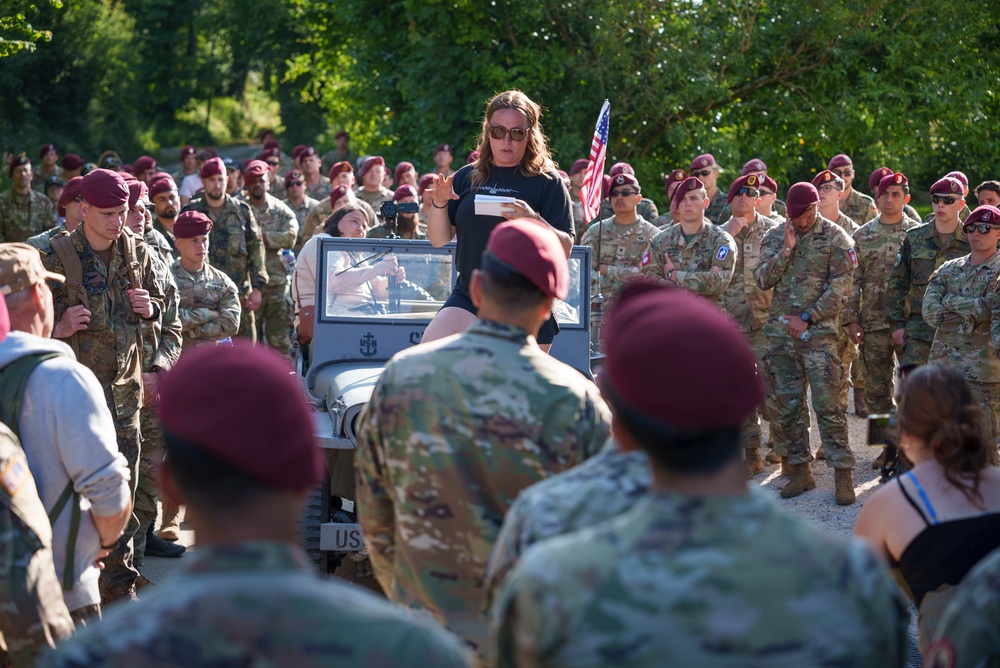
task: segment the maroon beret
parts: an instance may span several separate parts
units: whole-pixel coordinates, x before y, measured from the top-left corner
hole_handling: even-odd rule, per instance
[[[665,191],[668,196],[670,193],[670,186],[674,183],[679,183],[688,177],[684,169],[679,168],[671,171],[665,180]]]
[[[82,176],[77,176],[68,181],[58,201],[59,216],[65,216],[65,206],[81,196],[81,188]]]
[[[742,171],[742,175],[746,175],[752,173],[761,173],[767,171],[767,166],[762,160],[755,158],[747,162],[744,166]]]
[[[602,178],[602,199],[607,199],[610,195],[611,183],[611,179],[610,175],[605,174]]]
[[[891,173],[884,177],[879,183],[876,190],[876,198],[880,197],[889,186],[897,186],[908,187],[908,179],[903,173]]]
[[[62,157],[61,164],[62,168],[66,170],[76,170],[81,168],[84,163],[81,157],[73,153],[68,153]]]
[[[180,158],[183,159],[190,155],[196,155],[198,150],[192,145],[186,145],[181,149],[180,154]]]
[[[762,175],[761,183],[759,187],[769,189],[773,193],[777,194],[777,185],[774,179],[767,175]]]
[[[287,189],[293,181],[304,181],[304,176],[302,172],[296,169],[292,169],[285,177],[284,180],[284,184]]]
[[[706,188],[704,184],[699,178],[691,176],[686,178],[675,190],[671,199],[671,204],[678,206],[685,195],[690,191]]]
[[[258,136],[258,141],[264,142],[266,137],[271,136],[273,137],[274,134],[273,130],[269,128],[266,128],[261,130]]]
[[[111,209],[127,205],[129,201],[130,191],[121,173],[105,169],[96,169],[84,176],[80,186],[82,196],[87,203],[100,209]]]
[[[278,152],[280,155],[280,145],[276,140],[272,139],[264,142],[263,147],[264,150],[272,150]]]
[[[945,176],[954,178],[961,182],[967,190],[969,184],[968,177],[961,171],[956,170],[948,173]]]
[[[209,147],[204,147],[201,151],[201,153],[206,155],[208,158],[212,158],[219,157],[217,153],[213,148]]]
[[[639,188],[639,183],[633,174],[626,172],[621,172],[611,177],[611,187],[613,188],[618,186],[629,185]]]
[[[221,158],[214,157],[207,160],[203,163],[199,173],[200,178],[202,179],[221,174],[227,174],[225,164]]]
[[[405,184],[400,186],[395,190],[392,198],[395,203],[406,197],[418,197],[417,191],[411,184]]]
[[[212,221],[206,214],[198,211],[188,210],[180,213],[175,220],[173,231],[173,235],[177,238],[191,238],[196,236],[207,235],[214,225]]]
[[[479,159],[480,153],[479,151],[472,151],[469,155],[467,159],[467,164],[471,164],[475,162]]]
[[[729,189],[727,195],[727,202],[731,203],[735,197],[740,188],[745,187],[755,188],[759,190],[762,184],[762,177],[759,173],[754,172],[744,175],[734,180]]]
[[[827,169],[818,173],[811,181],[812,185],[818,189],[822,185],[831,184],[837,186],[841,190],[845,189],[845,184],[842,178],[835,174],[831,170]]]
[[[561,169],[557,169],[556,172],[564,181],[568,181],[570,178],[568,173]]]
[[[335,138],[336,139],[338,139],[342,137],[349,139],[349,134],[346,130],[341,130],[336,133]]]
[[[134,175],[134,165],[130,163],[127,163],[122,166],[122,171],[130,175]]]
[[[358,171],[358,176],[359,178],[363,177],[373,166],[378,165],[385,166],[385,162],[383,156],[370,156],[364,159]]]
[[[23,153],[12,157],[9,162],[7,171],[8,173],[8,178],[10,178],[15,168],[24,165],[31,165],[30,159]]]
[[[991,205],[983,205],[978,207],[969,214],[962,225],[981,223],[985,223],[994,226],[1000,226],[1000,209]]]
[[[934,183],[930,188],[930,193],[934,194],[957,195],[964,198],[964,188],[962,184],[958,179],[949,176],[945,176]]]
[[[786,198],[786,207],[789,218],[796,218],[801,216],[808,210],[819,202],[819,194],[816,188],[811,183],[805,182],[800,182],[791,186],[788,191]]]
[[[353,172],[354,170],[351,164],[347,161],[340,161],[331,166],[329,173],[329,177],[332,182],[335,177],[344,172]]]
[[[299,161],[307,157],[314,157],[318,155],[318,154],[315,148],[311,146],[308,146],[301,150],[299,154]]]
[[[233,346],[205,346],[190,351],[163,377],[160,387],[159,417],[164,430],[225,462],[246,475],[271,487],[299,491],[308,489],[319,481],[325,470],[322,452],[313,435],[313,420],[302,398],[302,392],[287,360],[267,348],[238,339]]]
[[[158,194],[178,189],[174,179],[168,174],[154,178],[152,181],[149,188],[149,192],[150,198],[154,197]]]
[[[883,166],[876,169],[871,173],[868,180],[869,190],[870,192],[874,193],[882,179],[887,176],[893,174],[893,171],[888,167]]]
[[[623,162],[618,162],[611,167],[609,171],[609,175],[613,177],[617,175],[622,173],[635,174],[634,170],[630,164]]]
[[[434,183],[435,174],[426,174],[420,178],[418,184],[418,195],[422,197],[425,191],[428,187]]]
[[[330,195],[330,200],[331,206],[335,205],[338,200],[348,194],[350,190],[346,185],[340,184],[332,189]]]
[[[134,172],[144,172],[150,169],[156,169],[157,165],[156,160],[150,156],[144,155],[137,159],[134,164]]]
[[[607,316],[604,334],[607,357],[602,380],[626,406],[657,422],[680,432],[739,427],[745,419],[764,398],[764,388],[757,371],[756,358],[745,337],[727,314],[703,298],[683,289],[640,281],[626,286]],[[672,378],[665,384],[662,378]]]
[[[846,166],[852,166],[853,164],[851,158],[845,154],[837,154],[831,158],[827,165],[827,169],[830,170]]]
[[[132,179],[134,180],[127,182],[127,184],[129,191],[129,198],[128,205],[130,209],[134,208],[140,200],[145,202],[148,201],[148,187],[144,182]]]
[[[451,146],[447,144],[440,144],[435,147],[434,154],[435,155],[440,152],[444,151],[449,153],[452,152]]]
[[[717,166],[714,156],[711,154],[708,153],[697,156],[691,163],[689,171],[693,172],[697,170],[708,168],[713,166]]]
[[[502,223],[493,229],[488,240],[487,248],[491,256],[505,264],[532,283],[542,292],[548,296],[564,300],[568,294],[569,271],[565,253],[557,235],[550,229],[534,220],[516,219]]]
[[[56,148],[54,144],[49,143],[42,146],[40,150],[40,158],[44,158],[47,153],[51,151],[56,151]]]
[[[291,157],[297,160],[303,151],[305,151],[308,147],[304,145],[298,145],[291,151]]]
[[[279,149],[275,148],[266,148],[259,152],[255,159],[265,161],[270,158],[280,158],[280,153]]]
[[[406,172],[410,170],[416,170],[413,164],[405,161],[398,163],[394,171],[394,179],[396,183],[399,183],[401,176]]]
[[[3,342],[6,338],[11,329],[8,311],[6,305],[5,298],[1,292],[0,295],[0,342]]]
[[[255,159],[248,163],[243,171],[245,182],[249,185],[257,180],[257,179],[262,178],[270,172],[270,166],[264,161]]]
[[[589,165],[589,159],[579,159],[573,162],[569,173],[571,177],[578,173],[587,169]]]

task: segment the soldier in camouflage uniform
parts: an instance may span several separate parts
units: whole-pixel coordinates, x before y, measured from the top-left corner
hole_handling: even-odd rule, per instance
[[[53,227],[57,221],[52,203],[45,194],[37,192],[30,187],[33,174],[30,160],[23,153],[12,158],[7,169],[7,175],[12,184],[11,189],[0,193],[0,242],[24,242],[29,238]]]
[[[204,196],[191,202],[185,209],[205,213],[214,223],[210,236],[209,261],[216,268],[227,274],[239,288],[243,310],[238,334],[256,341],[256,326],[254,312],[260,308],[264,291],[269,279],[265,266],[265,251],[263,238],[256,217],[248,204],[226,195],[226,176],[222,159],[214,158],[203,163],[201,177],[205,185]]]
[[[268,168],[265,162],[255,160],[248,164],[245,171],[249,203],[254,212],[263,237],[268,282],[263,291],[263,297],[257,320],[258,339],[267,341],[268,345],[287,357],[292,359],[292,333],[294,316],[290,292],[290,280],[289,271],[281,256],[281,251],[293,249],[298,235],[298,223],[292,210],[278,199],[269,194]]]
[[[665,190],[668,202],[668,211],[656,218],[651,220],[651,223],[662,231],[675,224],[676,206],[673,194],[679,186],[687,177],[687,173],[682,169],[677,169],[672,170],[665,180]]]
[[[928,668],[981,668],[1000,664],[1000,550],[995,550],[977,564],[966,576],[943,612],[934,633],[934,638],[924,655],[924,665]]]
[[[369,231],[379,226],[377,214],[368,203],[357,198],[348,185],[338,184],[331,192],[329,197],[318,203],[307,215],[299,238],[303,246],[310,239],[322,230],[324,223],[333,211],[347,204],[353,204],[358,206],[364,211]]]
[[[653,221],[660,217],[659,213],[655,204],[651,199],[643,198],[638,202],[637,209],[637,214],[647,221]],[[627,174],[636,179],[633,167],[627,163],[621,162],[613,165],[609,171],[609,176],[612,180],[620,174]],[[601,206],[598,217],[599,220],[605,220],[612,217],[616,214],[610,196],[603,200]]]
[[[613,216],[589,227],[583,235],[581,244],[592,247],[591,296],[597,295],[597,282],[600,278],[600,292],[608,299],[622,289],[628,280],[639,274],[642,256],[652,239],[659,233],[658,229],[638,212],[637,205],[643,201],[639,184],[634,175],[622,172],[613,177],[609,200],[616,211]]]
[[[970,191],[968,178],[964,172],[956,170],[945,174],[945,177],[955,178],[962,186],[962,192],[967,201]],[[970,208],[966,202],[958,214],[959,221],[966,219],[971,212]],[[932,222],[936,219],[933,211],[922,220],[926,223]]]
[[[906,175],[889,172],[875,190],[881,213],[852,234],[859,263],[854,274],[851,295],[841,318],[852,341],[859,345],[866,370],[866,398],[869,410],[876,414],[887,414],[893,409],[893,374],[895,367],[893,356],[902,357],[902,347],[893,343],[885,308],[887,287],[896,257],[908,229],[917,223],[904,215],[903,208],[910,198]]]
[[[358,170],[358,177],[363,184],[355,190],[354,194],[357,199],[363,201],[371,206],[373,210],[378,211],[383,201],[391,200],[393,193],[382,185],[386,171],[384,158],[380,156],[370,156],[364,159]]]
[[[788,220],[782,227],[773,229],[765,236],[754,276],[760,289],[774,289],[769,320],[764,329],[768,344],[763,366],[775,409],[770,427],[776,451],[793,468],[791,480],[781,491],[782,498],[793,497],[816,487],[808,464],[814,459],[809,447],[809,409],[806,403],[807,387],[811,390],[813,408],[817,415],[827,466],[835,469],[836,502],[842,506],[855,502],[852,474],[855,461],[849,445],[846,412],[840,394],[843,370],[837,348],[841,312],[851,291],[853,272],[857,262],[853,241],[844,229],[818,214],[819,193],[811,183],[798,183],[790,188],[787,197]]]
[[[205,343],[216,343],[235,335],[238,330],[241,310],[236,286],[227,275],[211,266],[207,261],[209,242],[208,236],[212,226],[211,220],[203,214],[191,211],[182,213],[178,218],[179,229],[177,233],[179,258],[171,265],[171,271],[177,284],[180,297],[180,317],[182,322],[184,347],[189,350]]]
[[[491,235],[481,269],[472,274],[471,293],[479,305],[479,318],[462,334],[412,348],[397,355],[388,363],[360,420],[357,454],[359,518],[377,579],[391,600],[427,610],[481,652],[485,647],[484,584],[487,561],[504,515],[521,489],[597,453],[609,437],[610,415],[593,382],[542,352],[533,338],[550,313],[553,298],[566,298],[569,274],[557,235],[534,222],[517,220],[498,225]]]
[[[997,441],[1000,434],[1000,360],[995,352],[1000,346],[993,343],[991,328],[1000,334],[1000,325],[993,327],[993,310],[1000,307],[1000,255],[996,244],[1000,238],[1000,209],[990,206],[982,206],[973,211],[965,221],[963,228],[971,248],[970,255],[946,261],[932,274],[923,298],[923,319],[936,330],[927,362],[939,361],[953,366],[961,371],[978,395],[985,415],[986,437],[995,465],[997,461]],[[1000,344],[1000,335],[995,342]]]
[[[871,173],[869,177],[869,192],[871,192],[875,200],[876,209],[881,213],[881,206],[879,202],[878,192],[880,183],[883,178],[894,174],[893,170],[888,167],[883,166],[878,168]],[[921,219],[918,213],[912,206],[907,203],[903,207],[903,214],[915,224],[919,224]]]
[[[120,606],[108,610],[100,624],[89,627],[41,662],[39,666],[155,666],[258,665],[312,668],[335,665],[350,668],[412,665],[456,668],[468,665],[467,650],[429,620],[414,620],[391,604],[344,582],[320,578],[289,527],[297,526],[306,495],[325,473],[322,455],[314,440],[311,418],[287,361],[268,349],[240,341],[234,347],[216,346],[187,352],[163,384],[159,409],[167,439],[163,491],[190,508],[198,550],[169,584],[144,595],[139,608]]]
[[[895,345],[903,348],[903,354],[899,361],[901,365],[926,363],[934,336],[934,328],[927,324],[922,317],[922,304],[927,284],[934,271],[946,261],[968,255],[971,251],[966,235],[961,229],[958,213],[964,205],[961,182],[946,176],[931,186],[932,204],[936,218],[934,222],[913,226],[907,231],[896,257],[886,293],[886,312]]]
[[[760,255],[762,242],[767,233],[779,226],[776,222],[757,213],[756,208],[763,183],[760,174],[751,173],[736,179],[730,187],[727,197],[733,214],[723,227],[732,236],[737,248],[733,277],[722,295],[719,305],[729,314],[748,340],[761,366],[767,347],[767,339],[764,332],[772,297],[772,290],[762,290],[756,283],[753,272]],[[747,474],[749,478],[765,469],[760,453],[761,437],[761,415],[770,422],[771,416],[766,401],[760,407],[756,407],[741,427]]]
[[[53,144],[44,144],[40,150],[40,160],[39,169],[33,174],[31,187],[38,192],[45,194],[47,183],[52,177],[62,179],[63,175],[63,169],[58,163],[59,157],[56,148]]]
[[[308,213],[319,204],[319,201],[305,194],[305,186],[303,174],[298,170],[292,170],[285,177],[283,182],[286,195],[283,201],[293,212],[299,227],[299,235],[293,250],[297,255],[307,239],[304,239],[302,234]]]
[[[721,170],[712,154],[704,154],[695,158],[690,165],[689,176],[700,179],[706,190],[706,194],[710,201],[704,213],[705,217],[715,225],[728,219],[729,215],[727,211],[727,193],[718,186],[718,178]]]
[[[159,321],[139,323],[142,331],[144,401],[140,413],[140,427],[141,445],[134,509],[139,525],[134,541],[134,564],[141,568],[145,554],[160,557],[178,557],[187,549],[181,545],[172,545],[152,534],[158,513],[157,504],[158,496],[157,469],[163,458],[162,437],[155,412],[160,374],[169,370],[180,358],[182,326],[178,313],[179,299],[176,285],[169,268],[173,260],[169,246],[160,233],[153,229],[146,185],[133,177],[126,180],[130,193],[126,224],[135,235],[146,242],[156,279],[164,296],[164,309]],[[167,366],[154,366],[154,362],[163,364]]]
[[[426,226],[419,224],[419,213],[405,213],[399,212],[392,232],[399,238],[408,239],[427,240]],[[400,186],[394,191],[392,201],[398,203],[417,204],[417,189],[408,183]],[[389,230],[384,223],[368,230],[366,234],[366,238],[388,238]]]
[[[152,226],[167,243],[172,254],[174,247],[172,230],[174,222],[181,210],[179,194],[176,183],[168,174],[153,180],[149,187],[149,195],[153,207],[152,211],[153,217]]]
[[[158,321],[165,309],[165,295],[155,273],[149,249],[141,242],[135,245],[138,279],[143,288],[131,289],[129,268],[125,260],[125,235],[133,235],[124,225],[128,207],[129,190],[121,176],[112,171],[99,169],[88,173],[81,184],[81,192],[88,205],[83,223],[67,236],[82,265],[83,288],[89,304],[70,303],[69,284],[54,284],[52,290],[56,324],[52,337],[70,341],[80,362],[92,370],[101,384],[114,420],[119,450],[125,456],[131,472],[130,488],[134,496],[140,447],[139,414],[143,399],[141,348],[139,344],[139,320]],[[134,594],[134,586],[138,573],[132,566],[132,538],[139,525],[134,517],[109,557],[101,577],[102,594],[107,601]],[[42,251],[44,267],[54,273],[67,274],[63,263],[51,245]],[[169,369],[171,363],[166,350],[157,352],[150,366]]]
[[[609,440],[598,454],[573,468],[532,485],[520,493],[506,514],[489,562],[486,575],[487,602],[491,601],[497,588],[527,549],[538,542],[600,524],[628,510],[647,493],[651,481],[648,457],[641,451],[624,452],[614,440]]]
[[[777,197],[777,186],[772,178],[770,182],[774,185],[766,192],[761,192],[761,201],[758,205],[758,210],[762,215],[783,224],[787,214],[785,203]],[[743,165],[742,176],[757,174],[761,176],[763,185],[764,178],[768,176],[766,164],[758,158],[753,158]]]
[[[737,247],[732,237],[721,228],[709,223],[704,214],[709,202],[704,185],[698,178],[689,177],[675,190],[672,202],[678,202],[679,223],[657,234],[651,241],[640,262],[642,274],[683,287],[714,302],[718,300],[732,279],[736,260]]]
[[[28,238],[25,243],[39,249],[45,248],[52,237],[64,230],[72,231],[83,221],[82,206],[82,199],[80,195],[80,183],[83,178],[78,176],[70,180],[66,185],[57,204],[57,211],[63,222],[41,233]]]
[[[887,570],[861,541],[841,538],[784,514],[758,487],[746,488],[740,458],[739,426],[763,397],[755,356],[740,332],[721,311],[685,292],[632,285],[623,292],[606,325],[607,362],[600,381],[615,414],[614,432],[627,451],[642,450],[648,455],[653,480],[649,493],[609,521],[541,542],[525,553],[501,586],[491,610],[491,653],[498,666],[737,666],[814,665],[901,666],[908,622],[903,601]],[[815,614],[824,615],[819,633]]]
[[[852,187],[855,171],[851,158],[844,154],[839,154],[831,158],[826,168],[844,181],[845,186],[844,193],[840,200],[840,210],[860,227],[875,217],[878,213],[872,198],[859,192]]]
[[[869,414],[864,396],[864,375],[857,360],[859,355],[858,347],[843,322],[838,333],[837,348],[844,370],[841,387],[841,399],[845,411],[847,410],[849,393],[852,382],[855,388],[855,411],[858,416],[865,417]],[[840,201],[843,196],[845,181],[831,170],[823,170],[817,174],[811,182],[821,195],[818,210],[821,216],[838,224],[851,236],[859,227],[852,219],[840,211]],[[817,459],[823,459],[826,453],[822,447],[816,453]]]

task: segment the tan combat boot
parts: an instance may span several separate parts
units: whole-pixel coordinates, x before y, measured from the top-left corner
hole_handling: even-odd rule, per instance
[[[764,460],[766,464],[777,464],[781,463],[781,457],[777,455],[777,454],[773,447],[768,451]]]
[[[866,418],[870,413],[866,400],[864,388],[854,388],[854,400],[855,412],[858,417]]]
[[[163,540],[172,541],[177,541],[180,537],[180,523],[179,518],[180,508],[165,500],[162,501],[162,514],[160,530],[156,532],[156,535]]]
[[[790,477],[793,473],[793,468],[788,462],[786,457],[780,457],[779,459],[781,466],[780,471],[780,475],[788,476]]]
[[[850,505],[855,503],[856,499],[853,482],[851,469],[835,469],[835,497],[837,505]]]
[[[823,445],[821,444],[815,455],[815,459],[820,460],[825,460],[825,451]]]
[[[755,475],[764,471],[764,464],[760,456],[759,450],[755,448],[747,448],[745,451],[745,467],[747,479],[751,479]]]
[[[801,494],[806,491],[814,489],[816,485],[808,463],[794,465],[791,479],[780,492],[781,498],[792,498]]]

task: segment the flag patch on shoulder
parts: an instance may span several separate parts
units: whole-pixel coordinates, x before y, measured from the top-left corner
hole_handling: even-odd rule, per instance
[[[0,474],[0,484],[12,498],[17,493],[24,484],[31,476],[30,471],[24,462],[16,460],[11,462]]]
[[[858,265],[858,261],[856,251],[853,247],[848,252],[849,257],[851,261],[853,267],[856,267]]]
[[[644,267],[649,264],[651,260],[651,255],[650,250],[651,249],[647,248],[644,253],[641,259],[641,266]]]

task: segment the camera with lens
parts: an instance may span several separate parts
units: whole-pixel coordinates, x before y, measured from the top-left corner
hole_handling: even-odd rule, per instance
[[[386,200],[381,203],[378,215],[384,219],[395,219],[401,213],[419,213],[419,204],[414,202],[395,202],[390,200]]]

